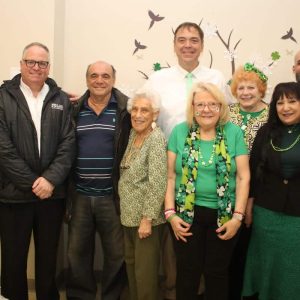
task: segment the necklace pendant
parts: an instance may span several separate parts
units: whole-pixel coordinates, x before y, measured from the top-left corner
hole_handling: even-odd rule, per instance
[[[291,128],[289,131],[288,129],[288,133],[291,134],[293,132]]]
[[[202,165],[205,166],[207,164],[203,161],[202,160]]]

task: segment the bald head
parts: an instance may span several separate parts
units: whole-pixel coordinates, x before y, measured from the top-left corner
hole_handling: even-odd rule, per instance
[[[89,71],[92,66],[97,65],[105,66],[111,68],[111,74],[115,80],[116,71],[114,67],[110,64],[104,61],[96,61],[96,62],[89,64],[86,71],[86,77],[88,77]]]
[[[295,55],[294,60],[293,71],[295,75],[296,81],[299,82],[300,82],[300,49]]]

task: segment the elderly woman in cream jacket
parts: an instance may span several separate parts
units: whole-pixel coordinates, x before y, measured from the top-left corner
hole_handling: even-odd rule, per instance
[[[159,114],[160,102],[159,96],[150,90],[142,89],[135,94],[132,99],[129,99],[127,108],[131,115],[132,128],[127,148],[121,163],[121,173],[119,184],[119,188],[121,215],[121,220],[124,230],[125,254],[125,259],[129,283],[130,297],[131,300],[155,300],[159,299],[158,292],[158,275],[160,259],[160,244],[163,226],[165,222],[163,210],[164,197],[166,192],[167,174],[166,142],[162,131],[157,127],[155,122]]]

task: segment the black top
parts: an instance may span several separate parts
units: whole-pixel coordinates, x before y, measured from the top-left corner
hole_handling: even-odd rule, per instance
[[[281,212],[289,215],[300,216],[300,140],[291,149],[290,147],[300,134],[299,125],[297,131],[288,134],[287,128],[282,128],[283,136],[279,144],[274,142],[273,144],[281,149],[290,148],[288,151],[275,151],[270,143],[270,138],[268,135],[268,125],[266,124],[258,131],[257,136],[254,142],[250,157],[251,181],[250,196],[255,198],[255,204],[274,211]]]
[[[38,197],[32,192],[32,185],[37,178],[41,176],[45,178],[52,183],[55,187],[53,194],[50,198],[57,199],[66,197],[66,179],[69,173],[75,154],[75,134],[71,116],[71,105],[67,95],[60,89],[52,79],[48,78],[46,82],[49,86],[49,91],[44,100],[43,104],[41,120],[41,152],[38,151],[38,140],[36,131],[27,102],[20,88],[21,75],[19,73],[11,80],[5,82],[0,89],[0,202],[15,203],[39,201]]]

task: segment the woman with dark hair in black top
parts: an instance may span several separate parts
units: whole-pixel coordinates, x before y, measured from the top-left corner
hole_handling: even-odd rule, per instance
[[[300,182],[300,84],[295,82],[279,83],[275,88],[271,100],[268,122],[259,130],[254,142],[250,158],[251,175],[252,175],[250,192],[251,200],[246,213],[252,219],[251,203],[253,203],[253,216],[252,235],[248,251],[243,292],[243,296],[252,296],[251,299],[268,300],[299,300],[300,286],[299,282],[300,274],[300,194],[299,190]]]

